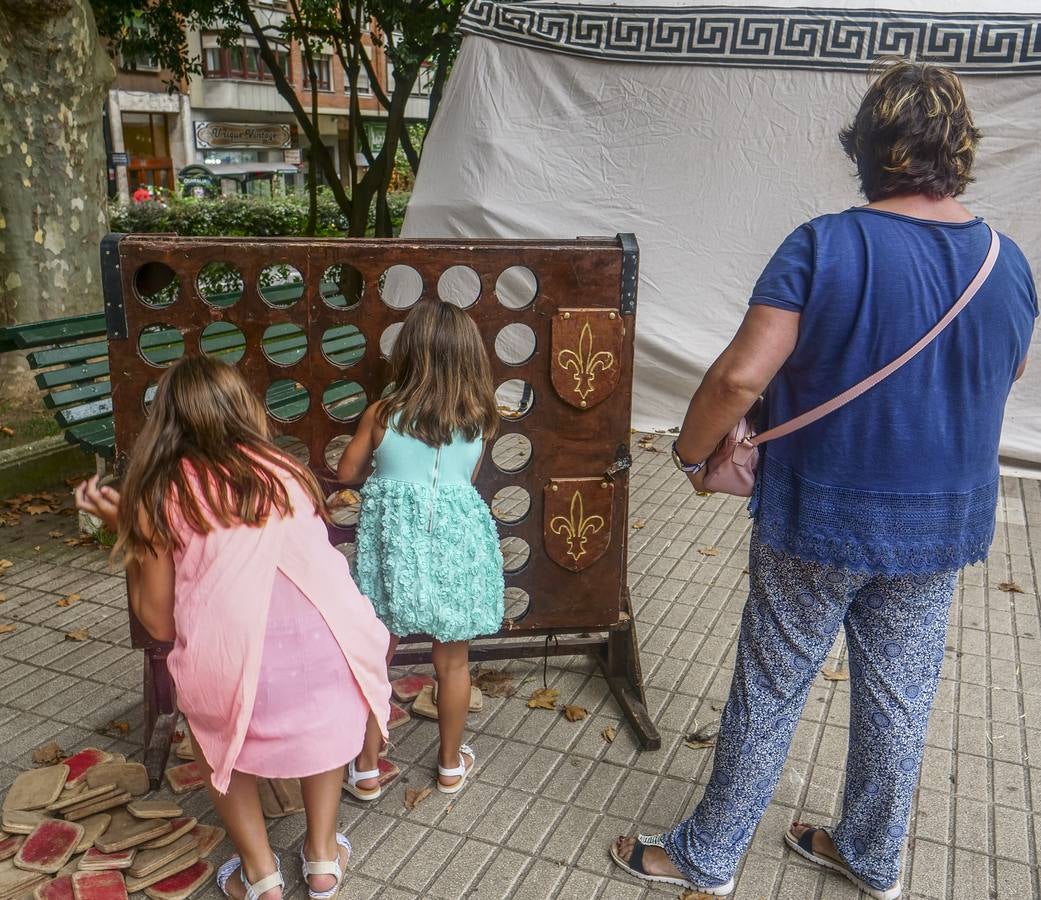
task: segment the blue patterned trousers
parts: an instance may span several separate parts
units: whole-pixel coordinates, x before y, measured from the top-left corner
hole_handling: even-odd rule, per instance
[[[831,834],[838,849],[856,875],[876,888],[888,888],[899,878],[901,850],[920,770],[929,715],[943,661],[949,610],[958,573],[900,576],[881,576],[857,573],[824,564],[802,561],[761,544],[753,533],[750,560],[751,592],[743,613],[734,678],[720,724],[712,773],[703,797],[691,815],[665,836],[665,849],[673,863],[695,884],[714,887],[731,879],[777,786],[808,692],[842,625],[847,636],[850,682],[850,727],[842,818]]]

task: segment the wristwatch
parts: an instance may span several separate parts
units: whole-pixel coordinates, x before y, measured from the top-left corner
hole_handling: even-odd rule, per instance
[[[684,462],[677,450],[676,441],[672,443],[672,458],[674,463],[678,469],[686,474],[691,475],[698,473],[705,466],[705,461],[689,464]]]

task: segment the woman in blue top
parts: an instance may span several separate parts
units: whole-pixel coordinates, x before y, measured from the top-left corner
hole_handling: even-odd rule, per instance
[[[841,626],[845,628],[850,672],[850,732],[842,816],[834,829],[793,824],[784,839],[800,855],[848,877],[874,899],[900,897],[900,857],[944,652],[949,609],[959,568],[985,559],[993,535],[999,478],[998,447],[1006,397],[1022,371],[1038,306],[1031,273],[1020,249],[1003,234],[997,264],[973,300],[933,343],[878,387],[810,426],[766,445],[751,507],[750,596],[743,614],[734,679],[722,718],[711,779],[691,816],[666,835],[621,838],[610,848],[614,860],[633,875],[725,896],[778,781],[807,693]],[[763,429],[823,403],[889,363],[934,326],[978,272],[990,244],[990,228],[955,200],[968,185],[978,137],[957,75],[942,68],[900,62],[887,65],[869,88],[841,144],[855,164],[868,205],[817,218],[797,228],[781,245],[756,284],[745,321],[694,395],[675,449],[684,470],[696,469],[766,388]],[[702,488],[703,471],[691,471],[692,485]]]

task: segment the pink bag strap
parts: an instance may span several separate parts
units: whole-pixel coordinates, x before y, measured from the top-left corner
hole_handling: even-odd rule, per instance
[[[782,424],[749,439],[749,443],[754,446],[788,435],[815,422],[842,407],[877,385],[905,365],[939,336],[973,298],[989,276],[999,255],[1000,243],[997,232],[990,228],[991,238],[990,247],[983,263],[958,300],[928,333],[906,351],[883,368],[834,398]]]

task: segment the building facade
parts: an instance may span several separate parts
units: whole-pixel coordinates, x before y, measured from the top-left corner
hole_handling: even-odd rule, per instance
[[[189,55],[201,60],[202,73],[170,91],[170,77],[149,58],[117,59],[118,73],[106,110],[110,194],[126,200],[139,188],[173,190],[178,173],[187,166],[202,165],[219,179],[223,191],[269,191],[276,180],[291,190],[302,184],[311,149],[287,100],[280,94],[252,36],[245,33],[231,46],[222,46],[216,32],[191,31],[186,34]],[[347,74],[331,49],[315,57],[320,139],[331,154],[341,178],[346,178],[350,100]],[[298,43],[274,47],[283,69],[304,109],[311,109],[311,92],[307,66]],[[385,110],[376,98],[364,70],[358,78],[358,104],[371,138],[378,147]],[[423,122],[427,117],[429,82],[420,77],[407,106],[406,118]],[[371,43],[367,49],[376,74],[385,92],[393,82],[393,67],[382,48]],[[258,0],[253,4],[269,25],[278,26],[286,14],[280,0]]]

